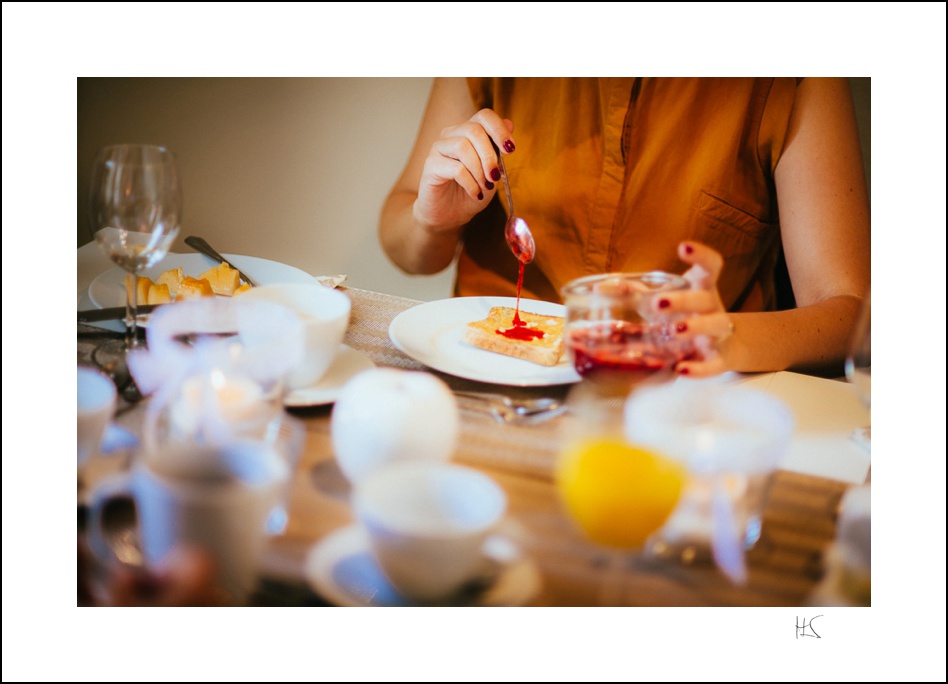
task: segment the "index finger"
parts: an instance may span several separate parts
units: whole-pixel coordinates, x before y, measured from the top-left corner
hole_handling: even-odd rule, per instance
[[[513,124],[510,120],[501,118],[494,110],[484,108],[474,114],[470,121],[479,125],[486,134],[484,139],[477,138],[472,140],[482,160],[491,160],[486,162],[484,170],[487,177],[494,181],[500,180],[500,172],[497,166],[498,162],[497,155],[505,153],[510,154],[515,150],[516,146],[512,136]]]
[[[715,287],[723,267],[723,258],[720,253],[708,246],[694,241],[684,241],[678,245],[678,255],[680,259],[692,266],[682,275],[694,288],[703,289],[711,289]]]

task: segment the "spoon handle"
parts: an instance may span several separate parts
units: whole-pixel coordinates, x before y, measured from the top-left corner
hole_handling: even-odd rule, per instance
[[[248,276],[227,260],[215,250],[202,238],[195,236],[188,236],[184,241],[187,245],[221,263],[226,264],[231,268],[237,270],[241,279],[254,288],[257,284]]]
[[[498,158],[505,190],[506,196],[508,203],[509,215],[514,216],[514,205],[513,205],[511,193],[503,155],[500,151],[496,144],[491,141]]]

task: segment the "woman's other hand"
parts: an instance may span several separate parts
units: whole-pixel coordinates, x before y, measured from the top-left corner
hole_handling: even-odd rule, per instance
[[[692,286],[688,292],[669,294],[667,311],[690,314],[680,335],[693,337],[697,350],[696,359],[677,364],[679,374],[702,378],[725,371],[757,372],[787,369],[838,378],[864,298],[870,287],[870,215],[852,98],[846,79],[806,78],[798,89],[784,149],[774,171],[780,218],[781,238],[797,307],[785,311],[726,313],[715,286],[723,264],[721,256],[709,247],[691,241],[679,245],[679,257],[691,266],[686,275]]]
[[[681,339],[692,340],[696,351],[693,358],[678,363],[674,369],[677,373],[691,377],[709,377],[728,370],[726,349],[728,340],[735,330],[731,317],[727,312],[719,295],[717,284],[724,263],[721,254],[706,245],[691,241],[679,243],[677,256],[691,266],[682,276],[690,283],[690,289],[667,293],[653,302],[656,313],[683,317],[675,325],[676,335]]]

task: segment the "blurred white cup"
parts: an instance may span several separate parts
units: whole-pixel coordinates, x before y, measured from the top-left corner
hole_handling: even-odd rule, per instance
[[[497,569],[497,561],[490,555],[489,546],[506,511],[506,494],[492,479],[477,470],[453,464],[427,461],[406,461],[384,465],[356,484],[353,505],[356,516],[368,533],[373,554],[380,568],[395,589],[410,599],[422,602],[438,601],[455,593],[467,583],[491,576]]]
[[[325,374],[334,360],[340,348],[349,322],[351,310],[351,300],[343,293],[315,282],[309,283],[272,284],[255,287],[243,293],[239,297],[273,302],[293,311],[298,317],[303,326],[304,336],[303,360],[293,367],[286,376],[286,385],[289,390],[306,388],[316,384]]]
[[[77,367],[77,465],[81,469],[89,458],[97,454],[107,427],[115,411],[117,400],[116,387],[109,377],[96,369],[88,367]]]
[[[243,606],[256,585],[260,559],[267,537],[267,526],[273,511],[281,502],[290,473],[285,459],[272,444],[256,441],[243,441],[220,446],[169,444],[161,451],[145,453],[132,470],[101,480],[90,493],[89,537],[90,547],[105,562],[114,557],[106,535],[108,521],[103,516],[110,500],[131,497],[135,503],[138,537],[145,563],[149,566],[159,563],[174,549],[183,546],[199,547],[208,552],[214,560],[219,588],[224,592],[223,602]]]

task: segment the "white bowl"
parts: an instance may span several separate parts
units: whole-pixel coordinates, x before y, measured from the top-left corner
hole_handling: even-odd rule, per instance
[[[304,349],[303,360],[289,371],[286,377],[287,388],[291,390],[307,388],[314,385],[323,377],[338,353],[348,326],[351,310],[351,302],[348,296],[337,290],[329,288],[314,281],[313,283],[291,283],[264,285],[252,288],[238,297],[273,302],[294,312],[302,323],[304,331]]]

